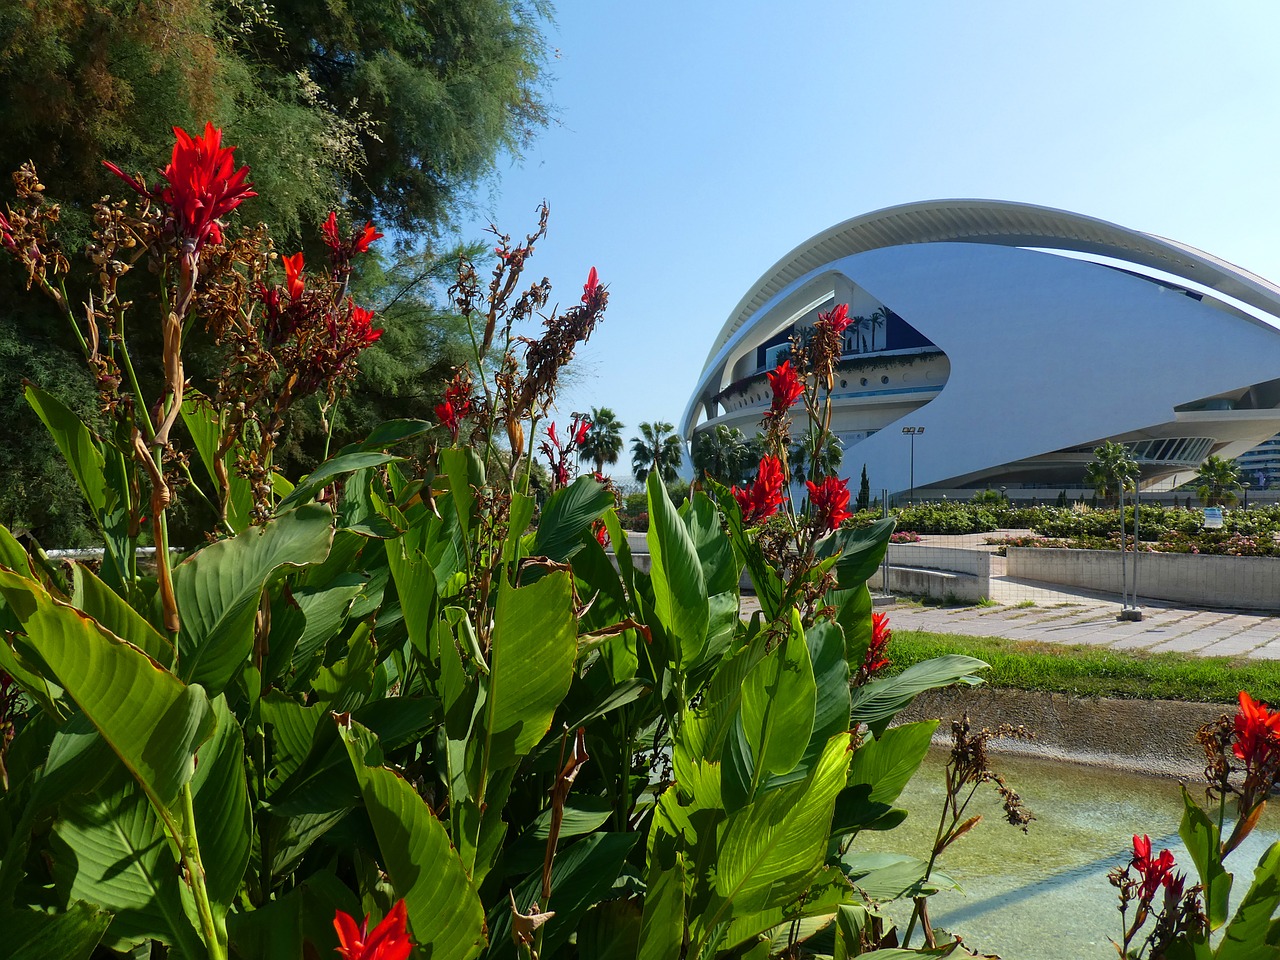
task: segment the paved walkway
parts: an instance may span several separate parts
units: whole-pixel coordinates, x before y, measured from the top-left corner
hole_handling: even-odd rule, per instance
[[[994,606],[924,606],[914,602],[877,602],[877,610],[890,613],[892,628],[1069,644],[1086,644],[1160,652],[1171,651],[1198,655],[1280,659],[1280,614],[1221,609],[1194,609],[1139,598],[1143,621],[1119,621],[1115,618],[1121,607],[1119,594],[1103,594],[1005,577],[1003,557],[992,556],[990,591]],[[990,534],[924,537],[928,545],[994,551],[998,548],[984,543],[985,538],[1026,531],[1002,531]],[[757,608],[754,596],[743,596],[744,615]],[[646,549],[642,536],[636,536],[635,548]]]
[[[996,606],[926,607],[911,603],[894,603],[880,609],[889,611],[895,628],[1071,644],[1090,644],[1155,652],[1173,651],[1206,656],[1242,656],[1280,660],[1280,615],[1224,609],[1195,609],[1139,598],[1143,621],[1118,621],[1115,616],[1121,607],[1119,594],[1101,594],[1068,587],[1050,587],[1038,582],[1012,579],[1004,575],[1004,557],[992,556],[990,595]],[[998,548],[984,543],[985,538],[1026,531],[1001,531],[994,534],[925,537],[930,545],[994,551]]]
[[[1142,603],[1143,620],[1139,622],[1118,622],[1119,598],[1100,599],[1097,595],[1074,595],[1045,590],[1053,599],[983,607],[928,607],[910,603],[894,603],[877,608],[890,614],[892,628],[1059,643],[1108,646],[1118,650],[1139,649],[1154,652],[1174,651],[1205,656],[1242,656],[1280,660],[1280,616],[1227,610],[1192,610],[1153,603]]]

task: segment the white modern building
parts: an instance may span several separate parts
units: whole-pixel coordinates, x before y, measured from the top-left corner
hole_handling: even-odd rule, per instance
[[[833,427],[845,446],[842,474],[856,480],[865,462],[874,487],[904,492],[911,482],[912,457],[903,427],[924,428],[914,436],[915,489],[1078,487],[1095,446],[1108,438],[1126,444],[1142,467],[1142,487],[1165,489],[1190,479],[1205,456],[1237,457],[1280,431],[1280,286],[1192,247],[1081,215],[1033,205],[989,200],[941,200],[893,207],[843,222],[803,243],[772,266],[742,298],[715,338],[680,425],[685,439],[721,423],[753,434],[771,399],[765,374],[785,355],[790,337],[839,302],[860,320],[850,327],[833,394]]]
[[[1280,484],[1280,434],[1270,438],[1235,459],[1243,481],[1249,482],[1255,489],[1268,489]]]

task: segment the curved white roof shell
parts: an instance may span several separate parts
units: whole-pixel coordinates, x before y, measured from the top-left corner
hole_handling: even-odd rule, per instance
[[[912,422],[932,423],[929,446],[916,445],[916,486],[1111,436],[1140,436],[1142,428],[1175,420],[1174,406],[1280,377],[1280,286],[1193,247],[1080,214],[1022,203],[964,199],[921,202],[889,208],[847,220],[799,245],[767,271],[740,300],[715,338],[680,427],[690,439],[707,403],[729,384],[733,365],[823,294],[829,275],[868,292],[946,352],[952,371],[941,393],[911,414]],[[962,443],[943,441],[984,419],[1010,436],[981,455],[962,454]],[[899,459],[888,436],[876,435],[860,443],[844,470],[856,473],[865,458]],[[1181,280],[1204,299],[1179,296],[1144,277],[1147,272]],[[902,489],[893,466],[875,486]],[[1035,397],[1053,397],[1052,410],[1031,414]],[[1277,419],[1276,411],[1249,410],[1252,420]],[[1158,360],[1159,376],[1151,379],[1148,362]]]

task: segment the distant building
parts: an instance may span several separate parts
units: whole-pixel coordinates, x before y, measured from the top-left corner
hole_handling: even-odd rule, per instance
[[[1239,468],[1242,480],[1249,482],[1257,489],[1265,489],[1275,486],[1280,486],[1280,435],[1276,435],[1236,458],[1236,463]]]
[[[1078,487],[1095,446],[1108,439],[1126,444],[1142,466],[1142,486],[1166,489],[1190,479],[1208,454],[1234,459],[1280,431],[1280,286],[1189,246],[1069,212],[1003,201],[943,200],[894,207],[843,222],[802,244],[769,269],[735,307],[715,339],[680,425],[686,439],[721,422],[751,433],[771,401],[766,374],[785,355],[790,337],[839,302],[860,320],[849,328],[834,392],[832,427],[846,446],[842,474],[855,479],[866,462],[876,488],[905,491],[910,483],[906,426],[926,428],[914,441],[915,488]]]

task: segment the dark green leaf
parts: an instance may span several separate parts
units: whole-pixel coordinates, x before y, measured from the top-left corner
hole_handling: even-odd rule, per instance
[[[0,915],[0,929],[4,930],[6,956],[11,960],[87,960],[111,923],[112,915],[80,901],[71,903],[65,913],[49,914],[26,909]]]
[[[581,476],[568,486],[554,493],[545,504],[535,537],[533,551],[535,555],[545,556],[556,562],[565,562],[580,549],[584,537],[593,521],[600,518],[613,504],[613,494],[591,476]]]

